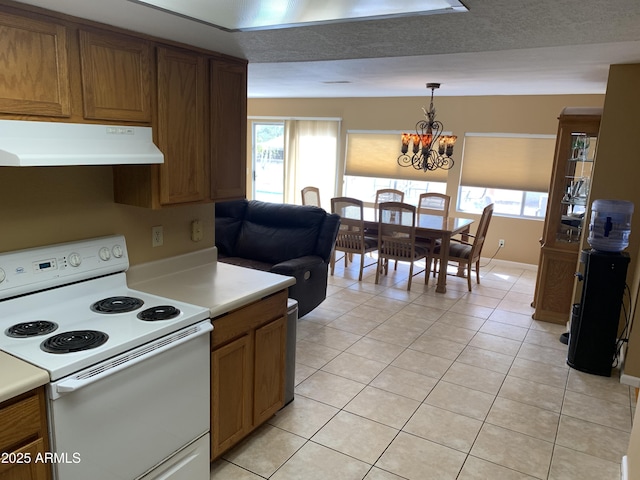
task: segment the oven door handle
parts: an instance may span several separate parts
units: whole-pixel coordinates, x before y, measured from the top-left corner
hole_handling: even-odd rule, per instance
[[[54,382],[53,386],[52,399],[58,398],[62,395],[76,391],[93,383],[105,377],[113,374],[156,356],[164,352],[202,335],[207,334],[213,330],[213,325],[209,322],[204,322],[179,331],[123,354],[59,382]]]

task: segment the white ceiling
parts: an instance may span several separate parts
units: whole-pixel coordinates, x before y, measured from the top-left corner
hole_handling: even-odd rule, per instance
[[[640,63],[640,0],[538,0],[531,2],[516,0],[462,0],[469,12],[426,16],[418,15],[264,30],[228,31],[129,0],[23,0],[23,2],[112,25],[217,51],[249,60],[249,97],[337,97],[424,96],[430,93],[425,87],[426,82],[438,82],[443,84],[436,96],[476,95],[600,94],[605,93],[609,64]],[[210,4],[230,2],[235,0],[211,0]],[[274,4],[274,0],[264,0],[265,5]]]

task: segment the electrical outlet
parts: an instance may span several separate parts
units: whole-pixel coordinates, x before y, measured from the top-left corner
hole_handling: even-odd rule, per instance
[[[191,240],[195,242],[199,242],[199,241],[203,240],[203,228],[202,221],[198,219],[191,221]]]
[[[153,226],[152,229],[152,247],[158,247],[163,245],[163,227],[161,226]]]
[[[505,246],[505,240],[503,239],[499,239],[499,248],[501,248]]]

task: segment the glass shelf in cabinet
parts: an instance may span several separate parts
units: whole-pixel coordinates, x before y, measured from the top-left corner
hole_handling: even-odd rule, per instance
[[[563,198],[560,203],[564,205],[577,206],[586,206],[587,202],[587,197],[572,197],[571,199],[567,199]]]
[[[591,158],[583,158],[585,159],[579,158],[568,158],[567,162],[580,163],[593,163],[595,159]]]

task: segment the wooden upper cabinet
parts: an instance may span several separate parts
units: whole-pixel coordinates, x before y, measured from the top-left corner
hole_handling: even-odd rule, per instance
[[[67,29],[63,26],[50,21],[46,22],[0,12],[0,112],[12,114],[64,117],[70,116],[70,95],[69,68],[67,46]]]
[[[103,34],[86,31],[79,31],[84,117],[88,119],[94,119],[151,123],[150,64],[150,55],[151,49],[149,43],[141,39],[113,34]]]
[[[158,88],[158,146],[165,156],[164,163],[160,168],[160,204],[173,204],[202,201],[210,197],[207,181],[210,171],[206,154],[208,146],[206,132],[209,125],[205,115],[208,111],[206,86],[207,82],[206,57],[197,53],[166,48],[158,48],[157,62]]]
[[[211,60],[211,178],[212,198],[217,201],[242,198],[246,198],[246,152],[247,106],[247,65],[243,63],[231,62],[223,60]]]

